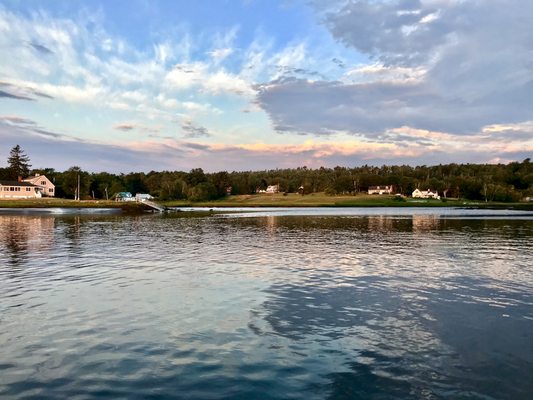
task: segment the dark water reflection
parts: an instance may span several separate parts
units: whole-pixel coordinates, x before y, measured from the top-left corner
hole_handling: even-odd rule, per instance
[[[525,218],[446,219],[432,214],[399,216],[270,216],[250,218],[188,218],[152,216],[133,217],[76,215],[62,216],[0,215],[0,398],[124,398],[391,399],[528,399],[533,391],[533,286],[532,255],[533,220]]]

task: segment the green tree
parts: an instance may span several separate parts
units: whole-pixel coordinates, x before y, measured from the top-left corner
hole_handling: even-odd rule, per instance
[[[25,177],[29,175],[31,164],[29,164],[30,160],[28,156],[24,152],[18,144],[11,149],[10,154],[8,158],[8,165],[9,175],[11,179],[17,179],[18,176]]]
[[[186,182],[192,187],[193,187],[199,184],[207,181],[207,178],[202,168],[196,168],[192,169],[186,177]]]
[[[224,197],[226,194],[226,189],[231,186],[229,180],[229,176],[227,172],[226,171],[222,171],[210,175],[210,180],[215,187],[217,193],[217,197]]]
[[[202,182],[197,185],[191,189],[189,194],[188,199],[192,201],[203,201],[212,200],[217,198],[217,190],[213,183],[209,182]]]
[[[10,172],[9,168],[0,168],[0,180],[10,180],[11,178]]]
[[[61,174],[61,178],[59,181],[57,186],[59,186],[61,190],[62,195],[69,197],[76,198],[78,186],[78,178],[80,190],[79,197],[80,199],[89,198],[89,189],[91,186],[91,177],[89,173],[82,170],[77,166],[73,166],[66,171]]]

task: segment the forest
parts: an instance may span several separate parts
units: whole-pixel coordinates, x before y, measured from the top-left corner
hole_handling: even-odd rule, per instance
[[[515,202],[533,195],[533,165],[529,158],[522,161],[505,164],[451,164],[427,166],[392,165],[324,168],[312,169],[305,166],[289,169],[276,169],[260,171],[224,171],[208,173],[197,167],[189,171],[133,172],[125,174],[115,174],[107,172],[92,173],[75,166],[65,171],[57,171],[52,168],[30,169],[29,159],[18,145],[11,150],[7,168],[0,168],[0,180],[16,180],[19,175],[44,174],[56,185],[56,197],[74,198],[79,178],[81,199],[112,199],[117,192],[149,193],[160,200],[173,200],[206,201],[224,197],[228,195],[253,194],[271,185],[279,185],[280,191],[290,193],[297,192],[301,186],[304,193],[323,192],[327,194],[357,194],[368,190],[369,186],[384,185],[394,185],[396,192],[409,196],[415,188],[437,190],[442,197],[504,202]]]

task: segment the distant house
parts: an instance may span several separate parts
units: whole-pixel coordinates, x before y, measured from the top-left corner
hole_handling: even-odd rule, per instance
[[[27,182],[32,184],[36,186],[41,193],[42,196],[49,197],[55,197],[55,185],[44,175],[36,174],[23,180],[23,182]]]
[[[42,196],[41,192],[39,189],[39,187],[31,183],[20,180],[21,181],[0,181],[0,199],[24,199],[41,198]]]
[[[267,190],[257,189],[256,192],[259,193],[268,193],[270,194],[279,192],[279,185],[270,185],[265,189]]]
[[[279,191],[279,185],[269,185],[266,190],[266,193],[278,193]]]
[[[139,193],[138,192],[135,196],[135,200],[137,201],[141,201],[152,200],[155,198],[149,194]]]
[[[135,197],[129,192],[118,192],[115,196],[115,201],[135,201]]]
[[[417,187],[412,193],[412,197],[414,198],[433,199],[440,199],[440,196],[439,196],[437,191],[433,192],[429,189],[425,191],[420,191]]]
[[[386,185],[384,186],[370,186],[368,189],[368,194],[376,194],[380,195],[387,194],[393,194],[394,190],[394,189],[393,185]]]

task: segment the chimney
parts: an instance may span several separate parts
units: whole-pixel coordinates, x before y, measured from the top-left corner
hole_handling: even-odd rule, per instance
[[[22,182],[22,176],[18,176],[18,182]]]

